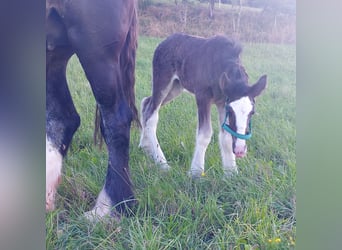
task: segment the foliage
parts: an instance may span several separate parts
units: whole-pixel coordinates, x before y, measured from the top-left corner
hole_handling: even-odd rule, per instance
[[[242,7],[241,10],[236,6],[226,5],[222,5],[221,8],[215,7],[214,12],[214,18],[210,18],[210,12],[207,4],[177,4],[179,5],[171,4],[161,3],[159,4],[154,4],[144,9],[139,11],[139,31],[141,35],[159,37],[164,37],[176,32],[182,32],[206,37],[218,34],[223,34],[237,38],[241,41],[247,42],[292,43],[296,43],[296,17],[293,15],[281,15],[277,12],[266,10],[262,8]]]
[[[213,0],[217,3],[220,2],[221,4],[238,5],[240,1],[243,6],[253,7],[271,10],[281,13],[295,15],[296,13],[296,0]],[[139,0],[139,8],[145,8],[148,6],[163,3],[177,4],[180,3],[208,3],[212,0]]]
[[[248,3],[249,6],[262,8],[268,10],[275,11],[273,12],[288,14],[295,15],[296,13],[296,0],[271,0],[273,1],[267,0],[249,0]]]
[[[258,98],[256,108],[257,113],[253,119],[253,137],[248,143],[249,151],[247,157],[238,160],[239,174],[229,179],[223,179],[218,146],[218,129],[217,114],[213,108],[213,119],[214,135],[207,151],[205,176],[199,180],[191,180],[187,175],[193,153],[196,128],[196,108],[194,99],[191,95],[184,93],[177,99],[161,109],[158,130],[159,141],[172,168],[168,173],[162,173],[138,147],[139,133],[137,128],[132,128],[130,151],[130,162],[132,178],[139,203],[132,217],[123,217],[120,224],[112,220],[106,223],[90,224],[81,215],[92,207],[98,194],[102,187],[107,165],[107,155],[105,151],[93,146],[92,137],[95,102],[89,86],[76,57],[72,58],[68,68],[68,77],[70,89],[82,121],[81,126],[75,135],[67,158],[63,168],[63,179],[57,195],[57,210],[46,215],[46,249],[255,249],[294,249],[296,229],[295,210],[296,161],[295,152],[295,47],[291,45],[245,44],[242,60],[252,82],[257,80],[260,75],[266,73],[268,77],[268,87],[264,95]],[[153,52],[160,40],[156,38],[140,37],[137,59],[136,75],[137,83],[136,88],[137,104],[145,96],[151,94],[151,63]]]

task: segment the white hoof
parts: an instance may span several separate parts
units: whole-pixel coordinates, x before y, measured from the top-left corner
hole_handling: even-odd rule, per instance
[[[49,140],[47,136],[46,137],[46,211],[50,211],[54,210],[55,206],[54,205],[56,192],[59,185],[61,181],[62,163],[63,158],[56,147],[54,147],[52,142]]]
[[[113,220],[117,223],[119,223],[121,221],[121,217],[119,214],[115,213],[104,213],[98,208],[96,207],[92,210],[84,213],[84,217],[90,222],[93,223],[104,222],[108,222]]]
[[[198,179],[204,176],[204,171],[200,170],[196,170],[198,169],[194,170],[190,169],[188,173],[188,176],[192,178],[193,179]]]
[[[114,218],[114,219],[119,221],[120,217],[115,213],[115,208],[112,207],[111,201],[104,188],[103,188],[100,193],[97,199],[96,204],[92,210],[88,212],[87,211],[84,215],[85,218],[92,222],[96,222],[111,219],[109,218]]]
[[[238,174],[238,170],[236,166],[234,168],[230,168],[224,169],[224,176],[229,178],[232,177],[233,177],[233,176]]]
[[[160,165],[159,163],[160,171],[161,169],[164,173],[164,171],[167,172],[172,168],[166,163],[161,163]]]

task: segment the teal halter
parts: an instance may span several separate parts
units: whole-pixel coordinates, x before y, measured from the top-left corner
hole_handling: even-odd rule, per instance
[[[249,127],[248,131],[250,131],[246,134],[242,134],[238,133],[231,128],[226,122],[228,117],[229,117],[228,107],[229,105],[228,99],[227,97],[225,108],[226,110],[226,114],[225,119],[221,127],[227,132],[231,134],[233,136],[240,139],[247,140],[251,138],[252,137],[251,120],[250,118],[249,122]]]

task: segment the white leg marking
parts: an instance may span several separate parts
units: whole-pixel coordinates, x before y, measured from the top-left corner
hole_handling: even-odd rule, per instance
[[[92,222],[96,222],[104,218],[105,217],[110,217],[111,215],[111,213],[114,208],[112,207],[111,200],[107,194],[104,188],[103,188],[100,193],[97,199],[96,203],[94,207],[91,211],[86,212],[84,215],[86,218],[87,219]],[[115,218],[118,219],[120,218]]]
[[[233,174],[238,172],[238,170],[236,164],[235,156],[232,149],[232,136],[226,132],[221,129],[220,128],[219,135],[219,141],[221,156],[223,167],[224,174],[227,176],[231,176]]]
[[[219,122],[220,120],[219,127],[219,143],[222,162],[223,171],[226,176],[230,176],[235,173],[238,173],[238,171],[236,163],[235,156],[233,152],[232,144],[233,140],[231,135],[223,130],[221,127],[224,121],[225,117],[225,107],[220,105],[217,105],[217,109],[219,114]]]
[[[156,164],[160,165],[161,169],[166,170],[170,168],[162,151],[156,135],[157,129],[157,125],[159,117],[159,108],[157,108],[151,116],[146,122],[145,127],[144,125],[141,132],[141,136],[140,140],[139,147],[143,148],[148,155],[150,155],[155,162]]]
[[[159,118],[159,114],[160,104],[151,116],[146,122],[145,127],[143,123],[143,128],[142,128],[139,146],[144,149],[146,153],[150,155],[155,162],[155,163],[159,165],[162,170],[169,170],[170,168],[162,151],[156,135],[157,130],[157,126]],[[179,79],[178,75],[174,74],[171,78],[170,81],[163,91],[160,92],[162,102],[161,103],[165,100],[172,90],[174,81]],[[146,98],[144,98],[141,103],[142,108],[144,102]]]
[[[191,167],[189,174],[191,176],[194,178],[199,178],[204,171],[204,167],[205,157],[206,150],[210,142],[212,134],[212,130],[211,128],[206,131],[200,130],[198,130],[196,139],[196,143],[194,155],[192,160]]]
[[[56,190],[60,182],[61,177],[62,165],[63,156],[59,153],[58,149],[54,147],[50,140],[46,137],[46,211],[50,211],[54,209],[54,202],[55,198]]]

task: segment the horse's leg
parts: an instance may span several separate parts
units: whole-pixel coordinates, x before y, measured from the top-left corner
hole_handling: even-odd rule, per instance
[[[216,104],[219,116],[219,142],[222,161],[224,174],[227,176],[229,176],[233,174],[238,172],[236,164],[235,156],[233,152],[232,146],[233,142],[232,136],[224,130],[221,126],[223,124],[225,117],[226,113],[224,105],[226,105],[223,103],[218,103]]]
[[[80,118],[76,111],[67,85],[66,74],[66,66],[68,60],[72,54],[70,50],[56,48],[55,50],[46,52],[46,136],[46,210],[53,210],[56,190],[61,178],[62,162],[63,158],[66,154],[74,133],[80,125]]]
[[[196,139],[196,143],[194,155],[192,160],[191,167],[189,174],[194,178],[200,177],[204,170],[205,156],[206,150],[211,140],[212,132],[210,109],[211,104],[210,99],[206,96],[202,96],[196,95],[196,99],[198,110],[198,125]]]
[[[158,74],[164,77],[157,77],[155,73],[153,84],[153,92],[152,96],[143,99],[141,103],[142,127],[141,135],[140,140],[139,147],[143,148],[146,153],[151,156],[154,161],[163,169],[166,170],[170,168],[162,151],[156,135],[159,116],[159,111],[160,107],[175,98],[181,93],[183,89],[174,75],[171,79],[165,77],[168,74]],[[164,87],[163,83],[168,83]]]
[[[101,218],[105,216],[116,216],[115,208],[120,213],[129,212],[128,208],[133,205],[134,194],[133,193],[129,170],[129,153],[130,131],[132,116],[132,112],[123,92],[122,84],[126,84],[122,80],[121,70],[118,56],[116,51],[120,49],[120,44],[117,44],[92,54],[91,56],[86,56],[81,53],[77,53],[84,70],[92,88],[101,116],[101,132],[108,149],[108,165],[106,177],[104,185],[98,197],[94,208],[85,215],[90,220]]]

